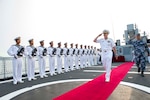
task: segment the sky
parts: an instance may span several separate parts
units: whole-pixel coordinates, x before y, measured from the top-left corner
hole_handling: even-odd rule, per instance
[[[150,16],[149,11],[150,7],[149,4],[150,0],[0,0],[0,56],[8,56],[7,51],[9,47],[15,43],[14,38],[21,35],[21,45],[26,46],[28,45],[28,39],[34,38],[36,47],[39,46],[39,40],[45,40],[45,46],[48,47],[50,41],[54,41],[54,46],[57,47],[57,43],[61,41],[62,43],[66,42],[71,43],[76,43],[86,45],[91,45],[95,46],[99,48],[99,44],[93,43],[93,39],[105,29],[109,29],[110,33],[109,37],[115,40],[120,39],[123,43],[123,36],[124,32],[127,28],[126,24],[136,24],[141,31],[141,32],[146,31],[149,35],[150,29]]]

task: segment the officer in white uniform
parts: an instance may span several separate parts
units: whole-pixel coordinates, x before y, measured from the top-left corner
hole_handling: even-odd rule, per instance
[[[93,65],[94,65],[94,58],[93,57],[94,53],[93,46],[91,46],[90,53],[90,64]]]
[[[34,41],[35,40],[31,39],[29,41],[29,46],[26,47],[26,52],[28,64],[27,71],[28,81],[29,81],[33,80],[31,79],[36,80],[35,75],[35,71],[34,73],[35,67],[35,58],[37,54],[37,50],[34,46]]]
[[[38,58],[39,64],[40,76],[41,78],[48,77],[45,73],[46,61],[45,61],[47,54],[47,50],[44,46],[44,40],[40,41],[40,46],[38,48]]]
[[[64,44],[65,46],[63,49],[64,60],[64,64],[65,72],[68,72],[69,70],[68,57],[69,53],[69,49],[67,47],[67,43]]]
[[[69,53],[68,58],[69,56],[68,60],[69,58],[69,65],[71,70],[74,70],[73,63],[73,49],[74,51],[73,47],[73,43],[70,44],[71,47],[69,49]]]
[[[13,84],[17,84],[17,82],[22,83],[24,83],[24,81],[22,81],[22,57],[24,53],[24,47],[20,45],[21,39],[22,38],[18,37],[14,39],[16,41],[16,45],[12,45],[8,50],[8,52],[7,50],[8,55],[13,56],[13,61],[12,59],[13,67]]]
[[[57,58],[57,70],[58,74],[59,74],[63,73],[62,68],[62,58],[61,58],[63,53],[63,49],[61,49],[61,42],[59,42],[58,45],[56,52]]]
[[[102,34],[99,34],[94,40],[94,42],[99,43],[100,43],[100,44],[102,51],[102,61],[103,67],[106,69],[105,80],[107,82],[111,81],[110,80],[111,71],[112,57],[113,55],[112,50],[113,50],[117,60],[117,56],[118,57],[116,53],[116,49],[114,41],[110,38],[108,38],[109,31],[108,30],[104,30]],[[104,38],[98,39],[103,33],[104,36]]]
[[[79,53],[80,57],[80,68],[84,68],[83,64],[84,60],[83,54],[84,54],[83,50],[84,51],[82,47],[82,45],[80,45]]]
[[[49,68],[50,74],[51,76],[56,75],[55,70],[55,58],[56,52],[56,48],[53,47],[53,43],[54,44],[52,40],[49,44],[50,44],[50,47],[48,47],[47,52],[49,56]]]
[[[90,46],[88,46],[88,56],[87,54],[88,60],[88,66],[91,66],[90,61],[91,57],[90,59]]]
[[[75,44],[76,48],[75,49],[75,63],[76,69],[79,69],[79,53],[78,44]]]

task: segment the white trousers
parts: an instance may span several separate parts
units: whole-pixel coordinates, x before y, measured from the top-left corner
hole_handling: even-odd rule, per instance
[[[79,57],[77,56],[75,56],[75,63],[76,69],[79,69]]]
[[[43,58],[39,57],[39,67],[40,73],[40,77],[44,77],[45,75],[45,68],[46,64],[44,56]]]
[[[91,59],[89,54],[88,56],[87,54],[88,62],[88,66],[91,66],[90,59]]]
[[[84,66],[87,67],[87,63],[88,59],[87,55],[84,55]]]
[[[97,65],[97,56],[95,55],[93,56],[94,60],[94,65]]]
[[[101,63],[100,58],[101,56],[98,55],[97,58],[97,64],[100,64]]]
[[[22,58],[17,58],[16,60],[14,57],[12,62],[13,64],[13,81],[16,82],[23,80],[22,79]]]
[[[102,52],[102,62],[103,66],[105,69],[106,70],[105,79],[110,79],[111,71],[112,57],[113,53],[112,55],[112,51],[108,51],[106,52]]]
[[[84,60],[84,56],[82,55],[80,55],[80,68],[84,68],[83,64]]]
[[[57,57],[57,71],[59,74],[62,73],[62,58],[58,56]]]
[[[150,64],[150,56],[148,56],[148,61]]]
[[[49,56],[49,69],[50,75],[54,75],[55,73],[55,57],[53,57]]]
[[[29,80],[33,79],[35,74],[34,72],[35,64],[35,59],[33,58],[29,58],[28,56],[27,61],[28,61],[27,74]]]
[[[68,56],[64,56],[64,67],[66,72],[70,71],[69,70],[68,60]]]
[[[90,55],[90,65],[94,65],[94,60],[93,55]]]
[[[73,56],[69,55],[68,56],[68,63],[70,67],[71,70],[75,69],[73,67]]]

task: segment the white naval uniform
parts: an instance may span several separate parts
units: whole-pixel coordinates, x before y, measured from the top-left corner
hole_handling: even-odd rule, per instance
[[[28,61],[27,74],[29,82],[30,80],[35,78],[35,72],[34,74],[35,64],[35,58],[36,57],[32,56],[32,53],[35,48],[34,46],[27,46],[26,49],[27,63]]]
[[[61,48],[57,48],[56,52],[57,58],[57,70],[58,74],[61,74],[62,72],[62,60],[60,52],[61,54]]]
[[[79,69],[79,57],[78,50],[80,49],[76,48],[75,49],[75,65],[76,69]]]
[[[93,49],[90,49],[90,65],[94,65],[94,61],[93,54]]]
[[[39,46],[38,49],[38,57],[39,65],[40,77],[43,78],[43,77],[47,77],[45,73],[46,62],[45,59],[46,59],[44,55],[43,57],[43,52],[45,48],[41,46]]]
[[[12,62],[13,66],[13,83],[16,84],[18,83],[16,82],[21,82],[22,80],[22,57],[18,57],[17,55],[18,51],[21,46],[13,45],[8,49],[8,52],[7,50],[8,55],[13,56]],[[16,55],[16,59],[15,57]]]
[[[99,42],[102,50],[102,62],[103,66],[106,70],[105,78],[106,80],[110,80],[111,70],[112,59],[113,53],[112,52],[112,48],[115,47],[115,44],[113,40],[109,38],[107,39],[103,39],[103,38],[96,41],[98,44]]]
[[[68,72],[69,70],[68,59],[68,55],[67,54],[68,48],[63,48],[64,61],[64,64],[65,72]]]
[[[100,58],[101,56],[101,52],[99,51],[97,51],[97,63],[100,64],[101,64]]]
[[[91,59],[90,56],[90,49],[88,49],[87,60],[88,58],[88,66],[91,66],[90,59]]]
[[[80,50],[79,55],[80,53],[80,68],[84,68],[83,63],[84,59],[83,54],[83,49],[82,48],[78,49]]]
[[[68,58],[69,62],[68,60],[70,68],[72,70],[74,70],[73,63],[73,51],[74,49],[73,48],[69,48],[69,53]]]
[[[53,50],[56,49],[52,47],[48,47],[47,52],[49,56],[49,71],[51,76],[55,75],[55,55],[53,54]]]
[[[97,65],[97,52],[94,48],[93,60],[94,58],[94,65]]]
[[[84,56],[84,62],[83,62],[85,67],[87,67],[87,49],[84,49],[84,53],[83,58]]]

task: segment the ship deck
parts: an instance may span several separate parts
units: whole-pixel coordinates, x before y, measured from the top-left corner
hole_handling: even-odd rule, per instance
[[[52,98],[56,97],[78,86],[83,84],[96,77],[104,73],[104,68],[100,65],[96,66],[93,66],[78,70],[71,71],[66,73],[60,74],[54,76],[50,76],[49,73],[47,73],[48,77],[46,78],[41,79],[39,76],[40,75],[36,75],[37,80],[32,80],[34,81],[29,82],[25,76],[23,80],[26,81],[22,84],[13,85],[12,82],[12,80],[2,81],[0,83],[0,100],[8,99],[15,100],[32,100],[30,99],[37,100],[52,100]],[[145,73],[145,77],[141,77],[140,74],[137,73],[137,69],[136,66],[133,66],[126,76],[120,83],[118,86],[110,96],[108,99],[109,100],[150,100],[150,64],[148,64]],[[122,63],[114,63],[113,62],[112,67],[115,67],[121,64]]]

